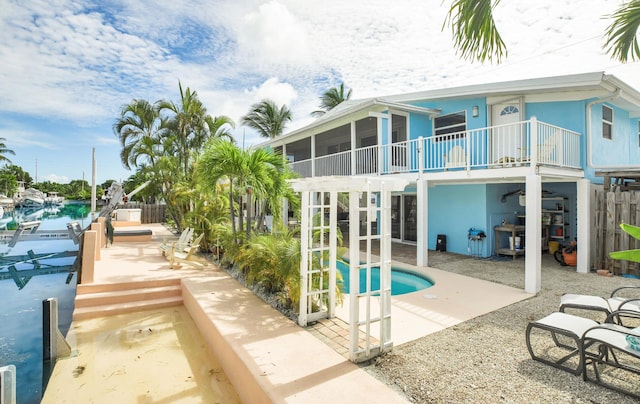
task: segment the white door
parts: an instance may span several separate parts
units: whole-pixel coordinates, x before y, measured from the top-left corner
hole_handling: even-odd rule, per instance
[[[491,133],[491,151],[490,164],[506,165],[522,161],[526,156],[528,152],[524,148],[526,144],[522,138],[524,132],[521,125],[514,125],[522,120],[522,108],[520,100],[513,100],[515,101],[496,104],[492,104],[491,124],[492,128]]]

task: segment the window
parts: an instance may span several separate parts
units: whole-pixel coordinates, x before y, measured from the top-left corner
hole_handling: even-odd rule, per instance
[[[602,135],[604,139],[612,139],[613,125],[613,109],[604,105],[602,107]]]
[[[434,118],[434,134],[438,136],[450,134],[457,134],[453,136],[444,136],[439,140],[450,140],[454,138],[462,138],[466,135],[464,133],[466,130],[466,112],[464,111],[454,113]]]
[[[639,148],[640,146],[640,119],[638,122],[638,136]]]
[[[508,106],[506,106],[500,113],[501,116],[517,113],[519,112],[518,108],[516,106],[510,105]]]

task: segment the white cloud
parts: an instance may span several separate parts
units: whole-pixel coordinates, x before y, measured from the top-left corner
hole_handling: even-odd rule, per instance
[[[48,181],[63,184],[67,184],[71,181],[68,177],[54,174],[49,174],[37,179],[39,180],[37,181]]]
[[[288,8],[276,0],[261,5],[255,10],[244,16],[243,25],[238,33],[238,39],[239,51],[262,66],[306,63],[308,56],[307,34],[304,27],[295,15],[290,12]]]
[[[253,102],[258,102],[268,98],[273,101],[278,105],[284,104],[290,106],[297,97],[298,93],[291,84],[282,82],[276,77],[271,77],[264,82],[258,87],[254,87],[249,90],[245,90],[250,96]]]

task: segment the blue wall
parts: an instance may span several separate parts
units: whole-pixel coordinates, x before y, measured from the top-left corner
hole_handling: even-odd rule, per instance
[[[409,117],[409,121],[410,131],[408,140],[412,140],[417,139],[420,137],[426,138],[432,135],[432,122],[427,115],[411,113]]]
[[[430,188],[428,193],[429,205],[428,219],[429,223],[428,236],[429,234],[428,249],[435,250],[437,234],[444,234],[447,238],[447,251],[463,254],[467,254],[468,240],[468,231],[471,227],[487,231],[486,224],[486,185],[442,185]]]
[[[534,116],[540,121],[578,132],[584,135],[585,131],[585,103],[581,101],[574,101],[572,102],[560,102],[526,103],[526,120],[530,119]]]
[[[628,112],[609,104],[603,104],[612,108],[614,113],[613,122],[613,133],[611,141],[602,137],[602,104],[594,105],[591,110],[591,149],[592,159],[591,163],[596,166],[600,166],[611,165],[609,166],[631,165],[640,166],[640,146],[638,142],[638,118],[630,118]],[[589,167],[586,161],[584,165],[585,173],[585,178],[597,183],[602,183],[602,177],[595,177],[595,169]],[[587,158],[585,145],[585,162]]]
[[[482,256],[487,257],[494,255],[495,239],[494,228],[504,221],[513,224],[517,224],[524,219],[526,207],[520,206],[518,193],[506,196],[514,191],[525,190],[525,184],[512,183],[508,184],[448,185],[435,186],[429,189],[429,213],[428,246],[429,250],[435,250],[437,235],[442,234],[446,235],[447,241],[447,251],[462,254],[468,254],[468,230],[472,228],[483,230],[487,236],[483,241]],[[545,192],[544,196],[561,197],[569,198],[566,207],[569,224],[567,231],[569,241],[576,238],[576,183],[546,183],[541,186]],[[503,247],[508,245],[508,233],[502,233],[500,243]],[[526,248],[526,239],[523,246]]]

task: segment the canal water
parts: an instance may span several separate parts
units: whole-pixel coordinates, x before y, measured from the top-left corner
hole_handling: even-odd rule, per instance
[[[54,297],[58,299],[59,313],[59,326],[63,335],[67,334],[71,321],[77,281],[76,273],[68,280],[69,274],[65,272],[30,277],[21,290],[13,279],[0,279],[0,366],[15,365],[17,374],[17,402],[26,404],[39,403],[43,394],[42,300]],[[40,220],[40,230],[66,230],[68,222],[77,221],[83,229],[91,223],[89,205],[79,204],[68,204],[63,207],[28,210],[17,209],[13,212],[6,212],[0,219],[0,229],[15,229],[20,222]],[[7,275],[5,256],[24,255],[31,249],[35,254],[68,251],[77,251],[79,247],[70,240],[51,240],[47,241],[20,241],[13,248],[0,241],[0,275]],[[53,265],[71,265],[75,259],[68,257],[45,261]],[[18,271],[32,269],[33,265],[21,264],[16,266]]]

